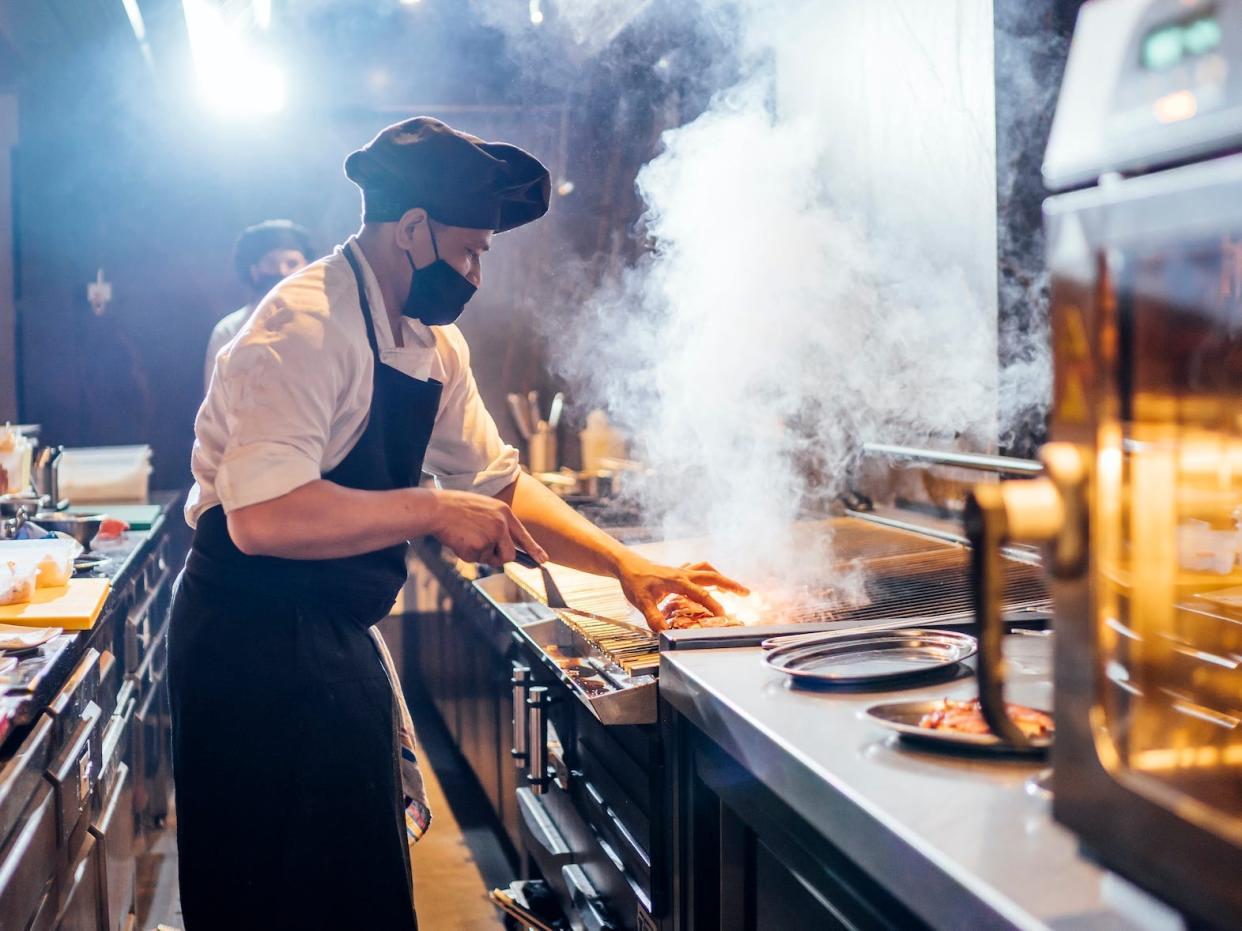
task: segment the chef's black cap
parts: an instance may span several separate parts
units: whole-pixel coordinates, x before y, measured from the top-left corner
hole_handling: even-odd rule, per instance
[[[385,128],[363,148],[350,154],[344,164],[346,176],[363,190],[364,222],[395,222],[410,208],[421,207],[434,219],[446,225],[503,232],[542,217],[549,207],[550,177],[546,167],[532,155],[515,146],[503,143],[487,142],[454,129],[431,117],[416,117]]]
[[[287,219],[265,221],[246,228],[239,236],[234,248],[233,258],[235,270],[243,284],[252,284],[250,273],[251,266],[258,263],[267,253],[276,250],[293,250],[301,252],[307,261],[312,260],[315,256],[310,234],[305,228]]]

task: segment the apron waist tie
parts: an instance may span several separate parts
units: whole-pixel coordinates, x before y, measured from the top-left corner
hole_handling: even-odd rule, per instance
[[[417,758],[414,731],[411,717],[391,654],[383,637],[377,628],[371,626],[369,630],[389,679],[398,711],[398,739],[399,769],[403,795],[407,843],[411,846],[419,840],[430,826],[431,815]]]

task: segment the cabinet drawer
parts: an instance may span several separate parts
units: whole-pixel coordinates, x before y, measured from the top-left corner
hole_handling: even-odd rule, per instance
[[[99,882],[107,931],[123,931],[128,924],[134,901],[135,883],[133,792],[128,767],[122,762],[117,768],[117,773],[110,792],[105,798],[100,818],[90,829],[100,848],[99,864],[100,872]]]
[[[58,844],[71,851],[77,848],[85,830],[84,815],[93,798],[93,790],[99,773],[102,756],[100,730],[101,708],[91,701],[83,709],[67,742],[48,770],[48,779],[52,783],[55,802]]]
[[[0,847],[15,834],[22,823],[35,790],[46,785],[44,775],[50,765],[54,748],[53,739],[53,720],[43,714],[21,744],[14,756],[0,768]]]
[[[62,906],[55,925],[58,931],[97,931],[100,926],[100,910],[101,906],[100,887],[99,847],[94,837],[88,834],[78,856],[67,873]]]
[[[89,704],[97,704],[100,684],[100,664],[101,654],[95,648],[89,648],[62,688],[49,703],[47,711],[54,721],[54,731],[57,746],[63,746],[67,741],[71,741],[78,728],[77,724]]]
[[[24,816],[20,829],[11,843],[0,854],[0,928],[27,928],[43,900],[54,898],[54,882],[56,877],[57,851],[56,818],[52,788],[45,783],[40,783]],[[54,904],[47,913],[54,911]]]

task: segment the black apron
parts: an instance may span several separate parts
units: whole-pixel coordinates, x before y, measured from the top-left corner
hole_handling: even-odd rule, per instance
[[[338,560],[292,560],[244,555],[231,541],[224,512],[218,505],[201,515],[171,609],[169,674],[182,910],[188,931],[255,928],[310,929],[370,928],[403,931],[416,928],[398,762],[395,699],[368,628],[387,614],[406,578],[405,544]],[[372,402],[365,431],[343,461],[322,477],[350,489],[385,490],[417,485],[443,385],[411,378],[382,363],[360,269],[348,244],[343,251],[353,269],[374,365]]]

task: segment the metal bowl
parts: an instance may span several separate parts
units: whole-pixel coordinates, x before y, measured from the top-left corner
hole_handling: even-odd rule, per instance
[[[47,505],[49,499],[38,496],[13,494],[0,496],[0,517],[7,518],[16,517],[19,510],[25,510],[28,517],[40,510]]]
[[[66,533],[78,541],[85,550],[89,550],[91,542],[98,533],[106,515],[101,513],[81,514],[73,514],[58,512],[42,512],[28,519],[46,530]]]

